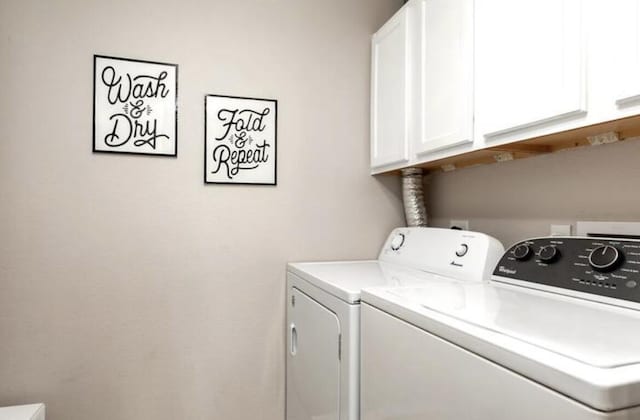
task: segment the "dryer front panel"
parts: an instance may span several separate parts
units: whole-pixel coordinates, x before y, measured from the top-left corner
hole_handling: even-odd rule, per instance
[[[287,308],[287,380],[286,401],[287,420],[310,420],[315,419],[338,420],[340,405],[340,325],[337,315],[295,287],[289,289]]]

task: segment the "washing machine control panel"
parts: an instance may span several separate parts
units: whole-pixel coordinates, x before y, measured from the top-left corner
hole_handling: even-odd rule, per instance
[[[526,240],[516,244],[507,250],[494,270],[493,279],[500,281],[517,280],[512,283],[528,282],[537,285],[548,286],[611,298],[640,303],[640,240],[634,240],[584,237],[550,237]]]

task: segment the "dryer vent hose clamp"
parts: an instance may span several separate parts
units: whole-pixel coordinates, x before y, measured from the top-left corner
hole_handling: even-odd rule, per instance
[[[427,227],[427,215],[425,206],[423,186],[423,170],[420,168],[407,168],[401,170],[402,176],[402,185],[403,201],[406,220],[408,227]]]

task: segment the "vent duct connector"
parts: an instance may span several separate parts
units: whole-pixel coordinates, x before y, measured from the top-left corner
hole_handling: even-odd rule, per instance
[[[406,220],[408,227],[427,227],[427,215],[425,206],[423,184],[423,170],[420,168],[407,168],[401,170],[402,176],[402,185],[403,201]]]

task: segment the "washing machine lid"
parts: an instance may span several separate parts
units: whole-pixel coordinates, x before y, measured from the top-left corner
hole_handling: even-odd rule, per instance
[[[348,303],[355,304],[360,302],[362,289],[373,287],[398,287],[423,284],[431,279],[442,277],[437,275],[416,270],[397,265],[376,260],[367,260],[363,261],[321,262],[290,263],[287,266],[287,271],[294,274],[321,289]]]
[[[499,333],[595,367],[611,368],[640,363],[640,311],[624,310],[609,305],[595,304],[577,299],[558,299],[552,294],[544,296],[487,284],[446,282],[437,284],[393,290],[389,292],[415,302],[424,307],[492,331]]]
[[[485,283],[468,283],[450,280],[443,282],[432,282],[421,287],[383,288],[367,290],[362,294],[363,301],[436,335],[548,386],[600,410],[610,411],[640,404],[640,334],[640,311],[628,309],[522,288]]]

